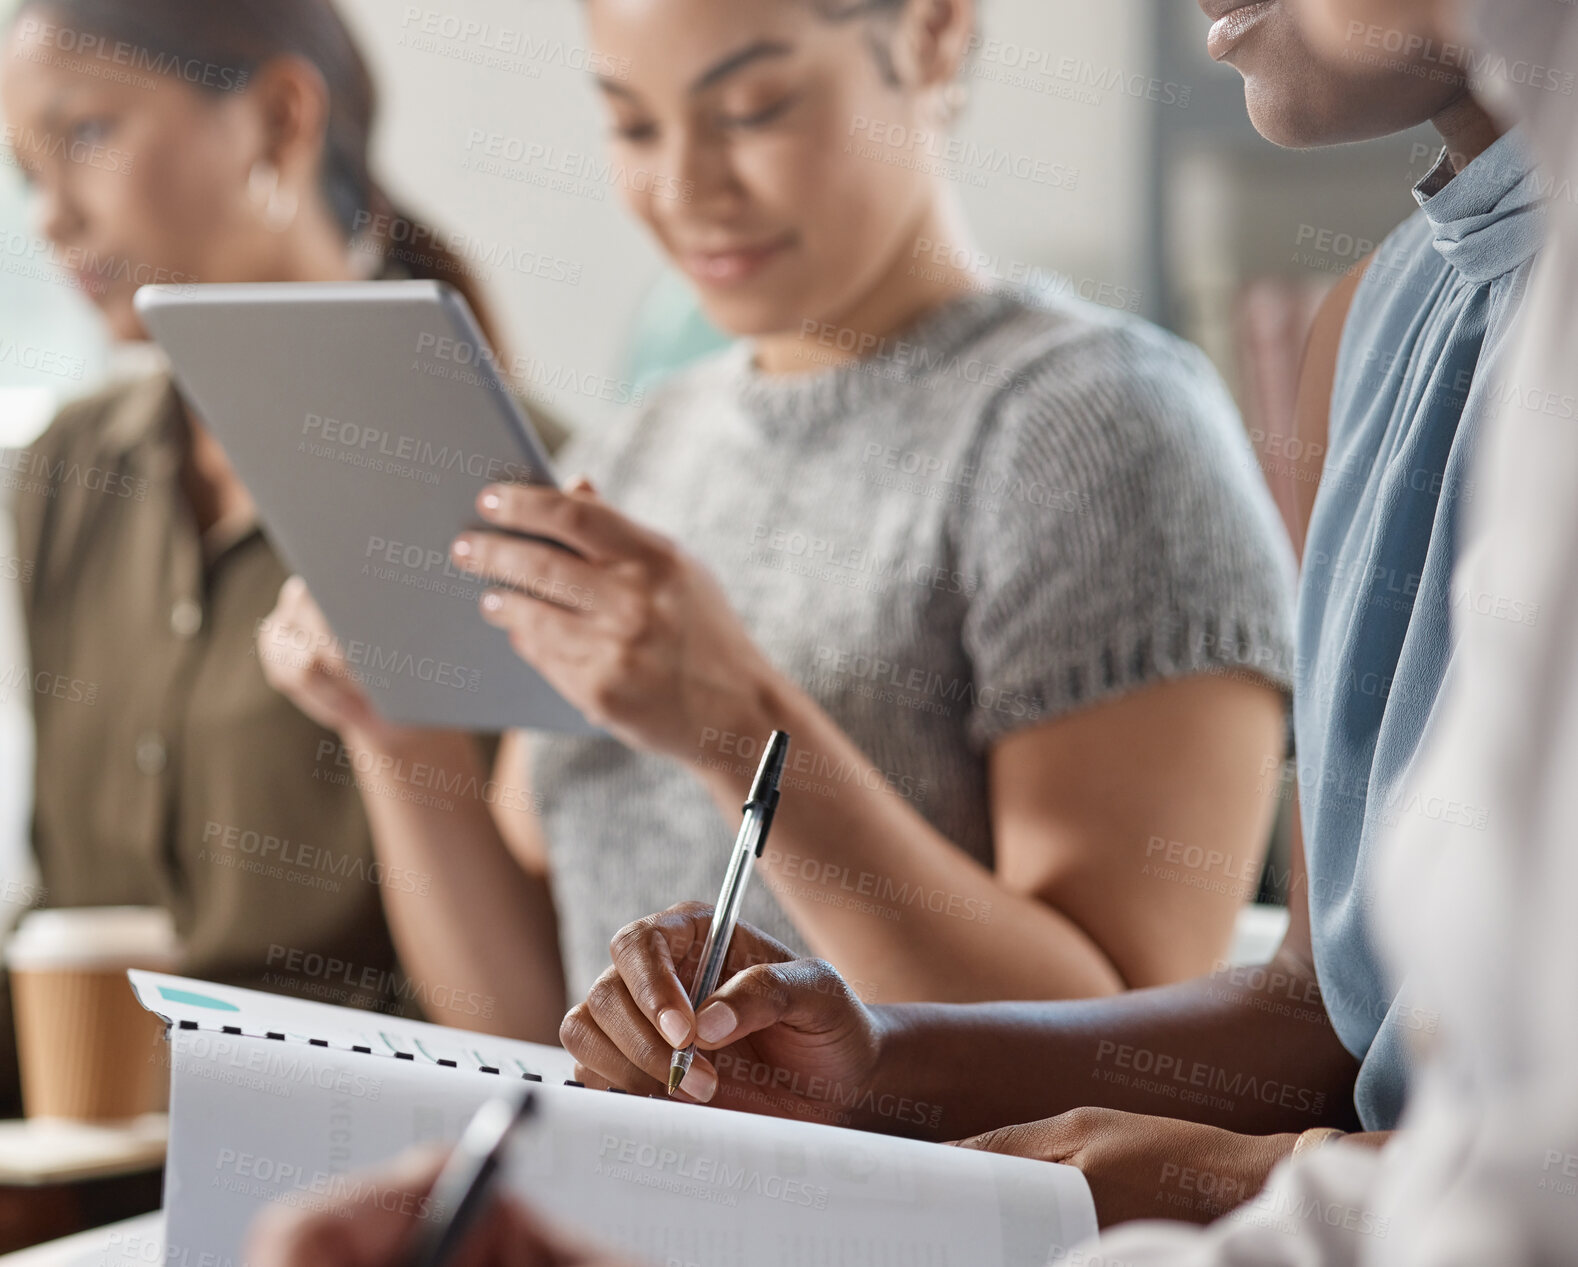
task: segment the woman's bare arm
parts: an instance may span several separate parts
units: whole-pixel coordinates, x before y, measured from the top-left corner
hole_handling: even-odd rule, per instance
[[[433,1021],[528,1040],[552,1041],[566,1005],[556,926],[536,811],[518,742],[507,737],[489,764],[476,737],[459,732],[395,727],[381,720],[356,681],[326,620],[299,578],[291,578],[259,633],[258,654],[266,678],[319,724],[340,733],[358,780],[384,880],[381,887],[388,923],[413,993]]]
[[[818,954],[837,964],[865,998],[882,1001],[1090,997],[1205,973],[1227,949],[1237,910],[1258,881],[1280,768],[1283,700],[1274,689],[1259,682],[1204,677],[1155,686],[1011,736],[992,753],[989,774],[997,868],[981,865],[930,825],[905,794],[905,785],[879,770],[814,702],[792,689],[743,734],[766,734],[774,725],[792,732],[802,774],[791,773],[764,860],[767,882]],[[723,759],[698,765],[721,811],[736,813],[753,773],[750,761]]]
[[[437,1023],[536,1041],[553,1042],[566,1006],[556,924],[536,810],[518,737],[506,736],[491,770],[472,736],[450,732],[422,732],[379,746],[353,734],[346,736],[381,863],[418,883],[384,886],[384,908],[400,959],[429,1018]]]

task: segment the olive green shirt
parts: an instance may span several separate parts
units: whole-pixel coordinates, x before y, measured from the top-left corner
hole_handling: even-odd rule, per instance
[[[186,950],[182,970],[190,975],[347,1005],[412,1011],[414,988],[400,974],[381,908],[381,887],[397,885],[419,892],[431,879],[378,867],[352,767],[336,736],[309,720],[265,681],[254,649],[258,625],[271,612],[287,572],[255,522],[222,523],[201,535],[180,479],[189,430],[173,384],[161,375],[69,405],[30,451],[0,455],[0,479],[15,507],[23,602],[32,666],[0,666],[7,687],[26,689],[33,708],[37,740],[33,840],[48,906],[157,905],[170,909]]]

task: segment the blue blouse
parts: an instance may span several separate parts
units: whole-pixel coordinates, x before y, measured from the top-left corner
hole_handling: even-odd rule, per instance
[[[1315,963],[1326,1008],[1344,1046],[1362,1061],[1354,1101],[1366,1129],[1392,1129],[1401,1113],[1409,1075],[1409,1033],[1434,1031],[1434,1017],[1408,1005],[1382,969],[1368,924],[1377,846],[1387,826],[1409,815],[1467,824],[1484,812],[1473,806],[1409,796],[1406,775],[1420,749],[1452,658],[1451,589],[1460,515],[1476,494],[1469,462],[1479,431],[1498,398],[1495,381],[1544,231],[1539,185],[1519,136],[1509,133],[1454,177],[1445,157],[1414,191],[1422,209],[1386,240],[1356,293],[1338,357],[1325,470],[1311,523],[1299,596],[1294,719]]]

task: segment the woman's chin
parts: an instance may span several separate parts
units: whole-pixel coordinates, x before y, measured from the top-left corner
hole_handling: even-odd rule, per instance
[[[1311,149],[1336,143],[1341,139],[1334,129],[1324,126],[1325,121],[1312,111],[1309,102],[1297,100],[1293,95],[1276,90],[1265,90],[1257,80],[1249,79],[1246,83],[1246,105],[1251,122],[1264,139],[1279,147],[1296,150]]]
[[[798,331],[803,327],[797,310],[785,305],[781,300],[736,293],[724,293],[702,290],[699,295],[700,306],[710,322],[723,333],[736,338],[760,337]]]

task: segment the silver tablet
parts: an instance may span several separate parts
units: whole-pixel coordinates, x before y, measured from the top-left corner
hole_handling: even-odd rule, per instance
[[[484,622],[477,608],[483,585],[450,563],[449,545],[462,529],[481,526],[474,506],[479,491],[493,482],[555,483],[548,454],[497,371],[496,361],[463,298],[441,282],[152,286],[139,290],[135,305],[148,331],[168,355],[180,391],[226,452],[257,505],[266,533],[289,568],[304,577],[343,646],[352,671],[388,721],[494,732],[513,727],[588,734],[585,719],[512,651],[505,634]]]

